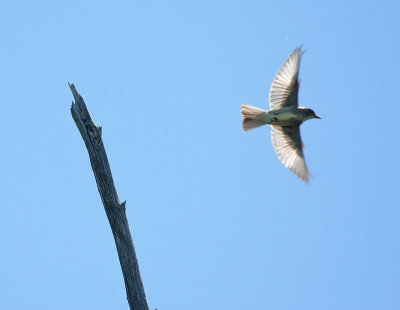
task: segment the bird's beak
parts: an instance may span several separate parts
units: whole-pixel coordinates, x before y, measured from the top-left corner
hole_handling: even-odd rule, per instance
[[[320,119],[322,118],[317,115],[315,115],[315,118]]]

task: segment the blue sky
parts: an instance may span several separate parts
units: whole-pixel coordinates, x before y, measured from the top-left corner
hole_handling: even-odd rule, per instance
[[[73,82],[84,98],[95,122],[103,127],[103,137],[120,199],[127,200],[127,210],[150,308],[160,310],[195,309],[308,309],[400,309],[400,225],[399,159],[400,144],[398,87],[400,66],[398,35],[400,4],[396,1],[260,1],[52,1],[8,1],[2,3],[0,13],[1,120],[0,125],[3,147],[0,157],[1,168],[2,223],[0,227],[0,309],[128,309],[122,275],[113,239],[97,189],[85,146],[70,115],[71,94],[67,82]],[[309,121],[301,127],[306,159],[314,178],[307,186],[280,163],[272,147],[269,127],[244,134],[241,128],[240,103],[268,107],[269,87],[278,69],[293,50],[301,44],[306,50],[301,65],[299,103],[312,108],[323,119]]]

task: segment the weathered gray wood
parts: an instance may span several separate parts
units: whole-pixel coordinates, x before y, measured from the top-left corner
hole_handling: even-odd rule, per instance
[[[102,132],[101,127],[97,126],[92,120],[82,97],[78,92],[73,84],[69,83],[70,88],[76,101],[72,103],[71,110],[72,116],[79,130],[86,145],[89,155],[92,168],[103,204],[106,213],[108,218],[115,241],[126,288],[127,298],[131,310],[149,310],[142,282],[137,258],[126,214],[125,202],[120,203],[114,183],[107,156],[102,139]]]

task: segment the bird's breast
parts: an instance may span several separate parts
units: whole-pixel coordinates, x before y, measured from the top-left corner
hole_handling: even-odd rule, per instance
[[[293,125],[300,123],[303,121],[302,116],[295,112],[297,111],[283,110],[271,110],[273,111],[269,111],[271,118],[271,124],[274,125],[278,125],[282,126]]]

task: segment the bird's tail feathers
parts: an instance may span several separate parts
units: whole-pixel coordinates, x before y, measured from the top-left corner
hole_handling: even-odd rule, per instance
[[[244,104],[242,104],[241,115],[242,113],[243,119],[242,126],[244,130],[244,131],[248,131],[266,124],[265,116],[267,111],[263,109],[255,107],[250,105]]]

